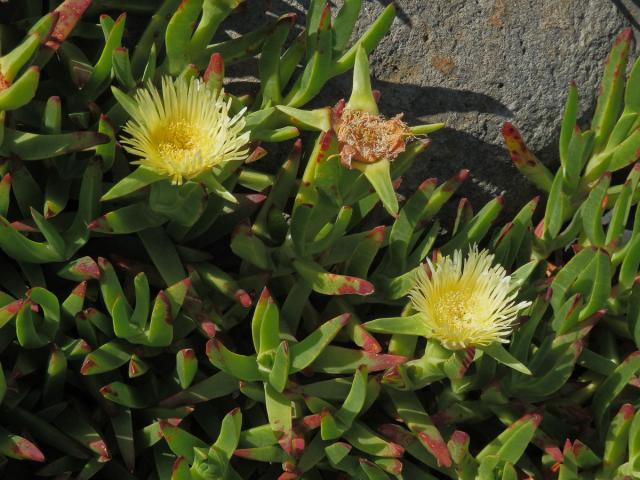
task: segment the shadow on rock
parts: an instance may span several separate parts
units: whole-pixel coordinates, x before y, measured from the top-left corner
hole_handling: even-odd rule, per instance
[[[374,80],[373,85],[380,90],[382,94],[380,101],[381,109],[390,113],[396,110],[411,112],[407,116],[407,120],[412,121],[419,117],[452,112],[467,112],[474,111],[499,115],[507,117],[511,115],[509,109],[497,99],[483,93],[436,86],[424,86],[408,84],[402,84],[378,80]]]

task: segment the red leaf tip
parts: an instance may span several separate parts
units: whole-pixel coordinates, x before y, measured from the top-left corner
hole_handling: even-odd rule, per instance
[[[252,301],[250,296],[245,290],[241,289],[240,289],[235,292],[234,296],[237,301],[245,308],[249,308],[252,304]]]
[[[470,437],[469,436],[466,432],[459,430],[455,430],[451,436],[451,440],[453,443],[460,444],[464,444],[468,441]]]
[[[516,134],[517,130],[513,125],[512,123],[507,121],[508,122],[504,122],[501,129],[501,133],[505,136],[512,136],[515,132]]]
[[[87,356],[83,362],[82,367],[81,365],[80,373],[83,375],[88,375],[91,368],[92,368],[96,365],[95,363],[92,359]],[[101,388],[100,392],[103,393]],[[102,387],[105,388],[107,387]]]
[[[469,176],[470,174],[470,170],[466,169],[461,169],[456,175],[456,180],[461,183],[465,181]]]
[[[634,414],[634,408],[632,404],[627,403],[622,405],[619,411],[619,413],[623,415],[624,420],[629,420]]]
[[[629,42],[631,39],[633,35],[633,31],[632,27],[628,27],[624,29],[623,29],[616,39],[616,43],[618,43],[621,41]]]

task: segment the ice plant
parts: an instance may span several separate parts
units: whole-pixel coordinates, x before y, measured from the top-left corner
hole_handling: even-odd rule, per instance
[[[46,1],[0,2],[0,31],[9,31],[0,64],[0,478],[89,478],[205,480],[335,478],[500,480],[522,478],[599,479],[640,478],[640,415],[637,402],[640,370],[640,166],[634,166],[640,146],[640,61],[625,75],[632,31],[619,35],[609,58],[591,128],[578,130],[577,86],[571,85],[560,136],[560,168],[540,164],[511,124],[502,129],[514,163],[542,191],[504,225],[495,225],[504,212],[501,195],[474,210],[467,198],[460,199],[454,219],[440,214],[471,173],[465,168],[443,183],[428,177],[414,191],[396,195],[394,190],[429,143],[420,137],[442,125],[407,127],[400,118],[380,115],[370,81],[367,56],[393,24],[394,5],[387,6],[363,35],[350,45],[362,0],[345,0],[334,17],[328,1],[309,0],[305,26],[293,40],[296,14],[266,20],[255,30],[227,40],[215,33],[242,0],[66,1],[34,24]],[[223,93],[225,66],[259,53],[256,95],[233,95],[234,83]],[[354,67],[353,94],[335,108],[303,109],[331,78]],[[312,149],[298,139],[277,170],[270,161],[255,169],[252,161],[269,153],[271,143],[296,139],[302,129],[318,133]],[[532,225],[539,201],[547,206],[538,229]],[[126,13],[135,14],[135,28],[125,28]],[[124,10],[115,18],[100,13]]]
[[[427,259],[425,268],[417,269],[415,283],[409,294],[412,309],[418,313],[418,317],[432,332],[431,337],[437,339],[447,348],[452,350],[487,346],[495,342],[507,343],[518,313],[530,305],[528,301],[516,302],[518,292],[510,277],[502,266],[493,264],[495,257],[486,250],[479,251],[475,245],[464,259],[461,250],[455,251],[453,255],[443,257],[434,263]]]
[[[227,162],[247,158],[248,151],[249,132],[245,131],[244,109],[234,115],[230,115],[231,99],[225,99],[224,90],[212,91],[197,77],[172,79],[166,76],[162,78],[161,92],[151,83],[136,92],[134,99],[136,109],[130,112],[131,118],[124,127],[125,136],[121,142],[127,151],[141,158],[131,163],[145,166],[159,175],[169,177],[174,184],[181,184],[186,180],[191,180]]]

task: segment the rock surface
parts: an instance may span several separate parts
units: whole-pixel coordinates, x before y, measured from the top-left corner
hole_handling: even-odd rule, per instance
[[[463,194],[471,198],[476,210],[491,196],[505,192],[509,210],[514,210],[537,193],[519,174],[502,146],[500,127],[505,120],[513,122],[521,131],[529,145],[547,165],[557,162],[557,143],[559,124],[569,81],[574,79],[580,88],[582,112],[589,118],[604,62],[614,37],[629,24],[637,26],[634,16],[640,14],[639,0],[398,0],[396,4],[399,12],[391,31],[371,57],[375,88],[381,90],[381,110],[388,115],[404,112],[409,124],[445,121],[448,127],[432,135],[433,145],[405,178],[405,187],[411,189],[426,177],[447,178],[463,167],[472,170],[472,183],[465,186]],[[279,14],[289,11],[299,12],[303,18],[306,2],[295,0],[271,0],[268,4],[269,11]],[[323,98],[328,104],[349,93],[351,79],[346,75],[334,81]],[[365,0],[359,28],[362,32],[384,8],[382,2]],[[246,14],[259,21],[266,0],[250,0],[254,4]]]

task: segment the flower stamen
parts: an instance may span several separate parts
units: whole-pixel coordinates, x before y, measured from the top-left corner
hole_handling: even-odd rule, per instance
[[[334,127],[340,148],[340,153],[343,163],[348,166],[352,160],[364,163],[375,163],[383,159],[393,160],[405,150],[407,141],[413,137],[408,127],[402,120],[402,113],[388,119],[381,115],[377,115],[364,111],[347,108],[341,108],[337,107],[334,112]]]

